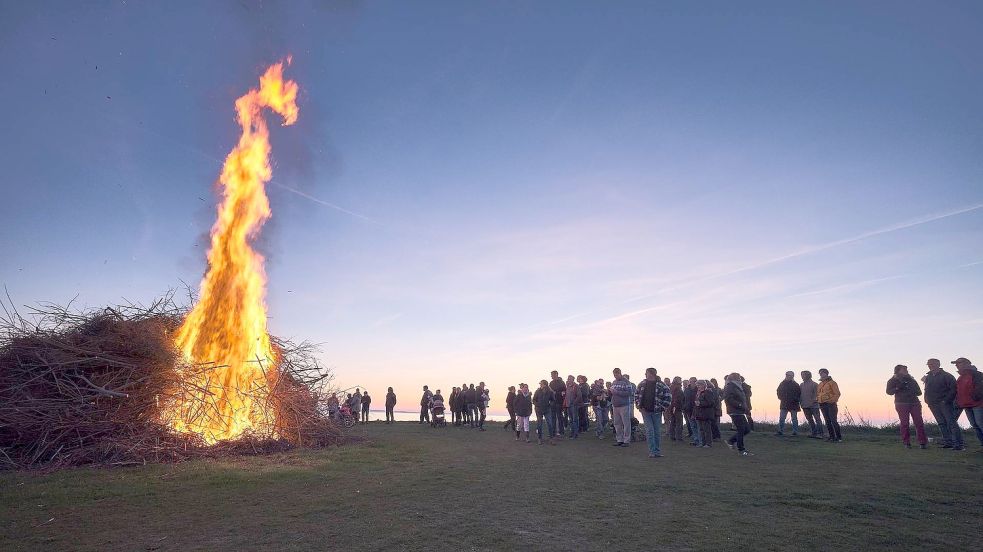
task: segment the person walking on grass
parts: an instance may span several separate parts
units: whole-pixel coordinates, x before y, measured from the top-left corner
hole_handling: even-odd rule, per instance
[[[516,440],[519,441],[521,432],[525,431],[525,442],[530,443],[530,419],[533,407],[532,402],[532,397],[527,384],[523,383],[519,385],[519,392],[515,395],[513,403],[516,418],[514,424],[516,436]]]
[[[980,444],[981,448],[978,452],[983,452],[983,376],[968,359],[961,357],[951,363],[955,364],[958,372],[956,402],[957,406],[965,412],[968,420],[975,432]]]
[[[683,441],[682,433],[684,420],[682,407],[683,403],[683,396],[682,379],[677,375],[672,381],[670,388],[671,398],[669,421],[669,436],[672,441]]]
[[[433,395],[426,384],[423,387],[423,392],[420,403],[420,418],[418,423],[421,424],[425,422],[429,423],[430,421],[429,406]]]
[[[363,424],[369,422],[369,415],[371,402],[371,398],[367,391],[362,395],[361,402],[361,421]]]
[[[516,395],[516,389],[513,385],[508,388],[508,393],[506,397],[506,408],[509,414],[510,419],[504,425],[503,429],[507,429],[511,426],[515,431],[516,427],[516,416],[514,406],[514,402]]]
[[[629,446],[631,427],[631,420],[629,416],[629,402],[631,394],[630,382],[623,376],[620,368],[613,369],[613,375],[615,379],[611,386],[611,390],[613,411],[613,419],[615,431],[616,443],[612,446],[625,447]]]
[[[712,440],[717,441],[721,440],[720,426],[720,422],[722,415],[722,393],[717,381],[714,377],[709,380],[711,389],[712,388],[717,399],[714,408],[714,416],[711,422],[711,426]]]
[[[637,405],[647,432],[647,442],[649,450],[649,458],[657,458],[662,457],[661,450],[661,428],[664,410],[671,405],[671,392],[659,378],[655,368],[650,367],[645,370],[645,377],[637,387]]]
[[[537,432],[538,444],[542,445],[544,437],[543,427],[545,422],[547,429],[548,440],[551,445],[555,444],[554,439],[555,435],[554,398],[554,393],[549,387],[547,380],[541,380],[539,387],[533,395],[532,400],[537,418]]]
[[[594,412],[597,425],[596,432],[598,439],[604,439],[604,435],[608,424],[608,398],[603,379],[597,379],[591,387],[591,405]]]
[[[795,374],[792,370],[785,373],[785,379],[780,383],[777,389],[777,396],[780,402],[780,416],[776,436],[783,436],[786,420],[789,414],[791,414],[792,428],[792,436],[797,436],[798,426],[798,413],[800,409],[800,404],[801,390],[800,386],[794,379]]]
[[[699,445],[703,448],[710,448],[713,442],[712,433],[712,422],[716,405],[719,405],[719,400],[715,391],[709,384],[708,380],[701,380],[697,382],[697,392],[694,399],[693,418],[700,428],[698,433],[700,438]]]
[[[732,449],[736,447],[742,456],[752,455],[745,447],[744,437],[751,432],[746,418],[747,408],[747,400],[739,373],[733,373],[727,377],[723,392],[726,410],[733,423],[735,433],[727,440],[728,446]]]
[[[818,384],[813,380],[811,371],[801,371],[802,382],[800,385],[800,406],[802,410],[806,421],[809,423],[811,431],[810,438],[822,439],[824,436],[823,424],[818,399]]]
[[[385,409],[386,423],[391,424],[395,422],[394,415],[394,407],[396,403],[396,396],[392,387],[388,387],[385,405]]]
[[[939,360],[932,358],[927,361],[928,373],[924,379],[924,398],[937,423],[942,439],[942,447],[961,451],[964,447],[962,431],[957,422],[959,411],[955,403],[956,397],[956,378],[951,374],[943,370]]]
[[[565,401],[565,407],[567,411],[570,430],[569,439],[578,439],[580,427],[578,416],[580,405],[581,394],[580,389],[573,375],[568,375],[566,384]]]
[[[563,381],[559,376],[557,371],[551,371],[551,380],[549,386],[554,394],[554,410],[553,415],[555,420],[556,436],[561,438],[565,433],[565,411],[566,386]]]
[[[894,396],[895,408],[899,417],[901,438],[906,448],[911,448],[910,421],[914,422],[918,442],[921,449],[927,449],[927,440],[922,416],[921,401],[917,398],[923,394],[917,382],[908,372],[907,365],[896,365],[894,369],[894,376],[888,380],[886,387],[886,394]]]
[[[819,370],[820,380],[817,391],[817,397],[822,415],[826,422],[826,427],[828,435],[827,442],[843,442],[837,417],[838,413],[838,409],[837,404],[841,394],[837,384],[830,376],[828,369],[823,368]]]

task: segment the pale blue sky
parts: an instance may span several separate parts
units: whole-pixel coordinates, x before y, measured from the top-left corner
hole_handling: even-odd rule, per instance
[[[231,102],[254,84],[264,66],[290,53],[295,59],[286,74],[302,87],[299,122],[273,132],[274,180],[269,189],[273,213],[260,247],[268,255],[270,328],[277,333],[324,343],[324,361],[336,369],[339,384],[366,384],[380,399],[385,385],[395,385],[405,407],[413,406],[420,384],[443,387],[485,379],[502,399],[505,385],[539,380],[552,369],[598,378],[617,365],[635,373],[652,364],[664,375],[717,376],[736,369],[762,390],[756,409],[776,411],[769,398],[785,370],[831,368],[851,409],[885,417],[891,403],[882,390],[894,364],[906,363],[918,374],[927,357],[983,356],[983,10],[978,3],[702,3],[698,6],[639,3],[414,2],[266,3],[31,3],[0,0],[0,100],[7,109],[0,130],[0,165],[4,166],[0,279],[19,304],[78,298],[84,306],[148,299],[201,275],[214,206],[213,182],[238,132]]]

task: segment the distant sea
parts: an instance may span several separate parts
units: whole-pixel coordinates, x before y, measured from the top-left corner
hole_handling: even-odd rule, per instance
[[[419,411],[404,411],[396,410],[394,414],[396,421],[419,421]],[[380,410],[370,409],[369,421],[380,420],[385,420],[385,410]],[[502,416],[494,414],[489,414],[486,419],[486,421],[497,421],[501,420],[503,422],[507,420],[507,416]],[[446,416],[447,420],[450,421],[450,413],[447,411]]]

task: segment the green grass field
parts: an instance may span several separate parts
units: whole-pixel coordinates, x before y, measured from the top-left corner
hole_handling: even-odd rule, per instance
[[[703,549],[766,550],[971,550],[980,547],[983,504],[983,453],[903,449],[895,437],[846,434],[844,443],[831,444],[804,438],[778,438],[762,432],[748,436],[748,447],[757,454],[743,459],[723,445],[703,450],[676,443],[664,443],[665,458],[649,459],[643,442],[623,450],[591,437],[552,446],[518,443],[497,424],[484,433],[450,427],[438,430],[408,422],[390,426],[375,423],[352,430],[367,439],[364,443],[326,450],[116,469],[78,469],[49,473],[1,473],[0,483],[0,551],[279,550],[600,550]]]

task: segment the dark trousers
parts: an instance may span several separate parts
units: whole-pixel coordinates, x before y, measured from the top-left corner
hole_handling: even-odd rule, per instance
[[[389,406],[387,405],[385,409],[386,422],[391,423],[395,421],[394,418],[394,408],[393,406]]]
[[[944,444],[955,447],[963,445],[962,431],[959,427],[957,420],[959,411],[952,402],[939,402],[928,405],[938,425]]]
[[[678,409],[674,409],[670,416],[669,435],[672,440],[682,440],[683,416],[681,411]]]
[[[555,424],[556,430],[557,435],[564,435],[565,429],[565,420],[563,414],[564,409],[563,409],[562,405],[554,405],[553,410],[553,415],[555,420]]]
[[[838,411],[837,403],[821,403],[820,408],[822,415],[826,422],[827,432],[831,440],[841,440],[840,426],[837,419]]]
[[[369,416],[369,407],[367,406],[363,406],[361,410],[361,420],[363,423],[368,422]]]
[[[710,426],[712,439],[720,439],[721,437],[720,429],[719,427],[720,417],[714,416],[710,421]]]
[[[429,408],[425,405],[421,405],[420,418],[420,423],[425,422],[423,421],[430,422]]]
[[[697,423],[699,427],[700,440],[702,445],[707,446],[711,446],[713,441],[712,434],[712,420],[708,419],[709,420],[698,420]]]
[[[475,427],[475,423],[477,419],[477,405],[473,403],[469,403],[466,407],[467,422],[471,427]]]
[[[476,407],[478,411],[480,416],[478,419],[478,427],[482,429],[486,418],[486,409],[482,404]]]
[[[589,423],[588,406],[581,406],[578,411],[578,418],[580,426],[580,432],[586,432],[589,428]]]
[[[687,430],[687,437],[692,437],[693,433],[693,421],[688,413],[687,414],[684,410],[683,414],[685,426]]]
[[[803,407],[802,409],[805,419],[809,423],[811,430],[811,435],[820,437],[824,435],[822,416],[821,418],[820,409],[817,405],[816,407]]]
[[[751,432],[750,430],[746,416],[742,414],[738,415],[730,415],[734,426],[735,434],[729,438],[728,442],[737,445],[738,450],[745,451],[744,436]]]
[[[510,420],[505,423],[504,428],[507,429],[511,426],[515,430],[516,419],[515,412],[511,406],[507,408],[509,414]]]

